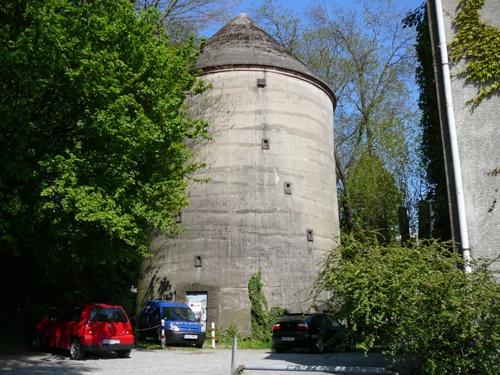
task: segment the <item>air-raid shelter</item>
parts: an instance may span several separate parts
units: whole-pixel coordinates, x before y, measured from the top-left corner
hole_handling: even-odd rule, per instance
[[[197,99],[195,107],[209,123],[212,139],[194,144],[196,158],[206,165],[192,178],[203,179],[205,183],[191,182],[189,188],[189,204],[176,218],[185,230],[173,239],[158,233],[153,236],[150,248],[153,256],[145,260],[141,272],[138,298],[140,302],[153,298],[192,302],[206,314],[207,322],[215,322],[219,327],[238,326],[241,332],[250,332],[250,303],[248,293],[248,283],[253,274],[260,271],[265,296],[270,307],[278,306],[294,312],[307,310],[311,303],[311,287],[325,253],[338,243],[339,229],[333,135],[333,113],[335,106],[335,96],[329,87],[309,71],[307,67],[260,28],[243,13],[225,26],[210,39],[198,61],[201,78],[212,87]]]

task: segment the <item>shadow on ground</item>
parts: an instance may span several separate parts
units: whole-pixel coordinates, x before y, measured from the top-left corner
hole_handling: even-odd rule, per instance
[[[0,359],[0,373],[4,374],[15,373],[16,375],[31,374],[29,375],[38,373],[42,374],[63,373],[66,375],[82,375],[92,373],[93,368],[72,367],[69,362],[69,358],[50,353],[32,353],[34,354],[14,355],[3,356]]]

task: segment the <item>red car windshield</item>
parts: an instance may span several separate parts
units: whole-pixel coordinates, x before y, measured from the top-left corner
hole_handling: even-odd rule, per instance
[[[90,314],[90,322],[127,322],[128,320],[124,311],[118,308],[105,308],[97,307],[92,310]]]

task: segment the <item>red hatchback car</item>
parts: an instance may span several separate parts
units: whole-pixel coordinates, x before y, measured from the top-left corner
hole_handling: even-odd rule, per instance
[[[132,326],[124,309],[120,306],[97,303],[74,307],[57,317],[46,317],[41,320],[36,327],[36,333],[34,339],[34,346],[46,346],[69,350],[71,359],[82,359],[86,352],[115,351],[119,357],[125,358],[129,357],[131,349],[134,344],[134,338]]]

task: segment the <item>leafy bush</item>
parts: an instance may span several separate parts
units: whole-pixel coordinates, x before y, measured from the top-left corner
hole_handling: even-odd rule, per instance
[[[261,272],[257,271],[250,279],[248,285],[248,290],[251,307],[251,330],[252,338],[265,342],[270,340],[271,336],[271,324],[267,301],[262,290],[263,285],[261,279]]]
[[[382,345],[390,355],[415,354],[422,358],[424,371],[429,374],[489,374],[498,373],[498,350],[500,346],[499,309],[500,285],[496,283],[491,272],[476,263],[474,273],[466,274],[463,270],[463,261],[459,255],[450,251],[450,245],[431,241],[406,248],[396,244],[381,246],[374,241],[362,241],[346,236],[341,247],[331,251],[325,262],[317,284],[318,291],[331,291],[330,307],[338,310],[339,318],[348,320],[352,329],[359,337],[357,346],[367,351],[377,345]]]
[[[238,340],[238,348],[243,349],[267,349],[271,347],[270,342],[263,341],[249,337],[245,337],[240,333],[237,324],[231,323],[227,328],[220,330],[216,332],[217,344],[227,347],[232,347],[232,339],[236,336]]]
[[[263,343],[271,341],[273,323],[281,317],[285,313],[285,309],[281,307],[273,307],[269,310],[266,298],[262,290],[263,285],[261,279],[261,272],[257,271],[250,279],[248,285],[248,290],[251,307],[251,338]]]
[[[220,338],[219,342],[224,345],[231,346],[232,344],[232,338],[236,336],[240,340],[241,336],[239,332],[238,326],[232,323],[227,328],[216,333],[216,338]]]

